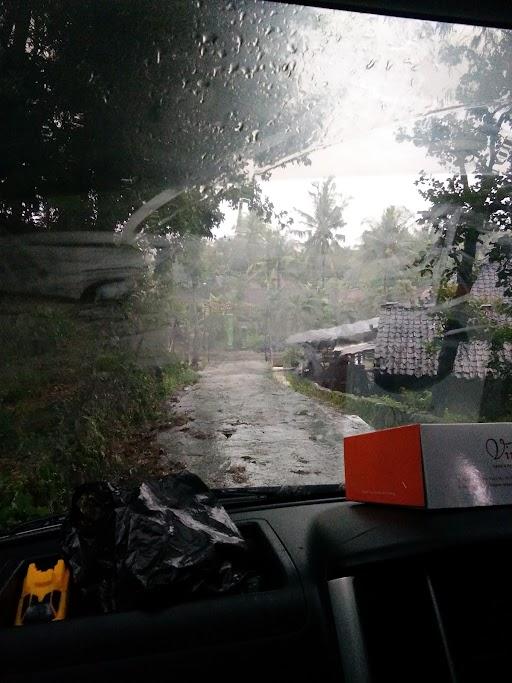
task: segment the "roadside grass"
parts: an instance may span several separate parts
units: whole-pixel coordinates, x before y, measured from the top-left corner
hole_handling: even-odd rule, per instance
[[[282,383],[284,379],[289,386],[296,391],[312,398],[330,405],[345,413],[354,414],[359,416],[375,429],[379,429],[416,423],[462,423],[475,421],[474,416],[450,412],[445,410],[443,414],[436,415],[431,412],[432,404],[432,397],[429,391],[414,392],[408,391],[402,392],[400,401],[386,395],[368,396],[357,396],[327,389],[309,380],[302,378],[291,372],[286,372],[283,379],[278,380]],[[510,416],[504,416],[492,421],[510,421]],[[487,418],[483,417],[478,421],[485,422]]]
[[[66,511],[74,486],[86,481],[108,478],[118,479],[161,474],[161,463],[150,436],[163,417],[165,400],[181,388],[196,381],[198,374],[170,354],[158,371],[138,367],[130,353],[112,346],[110,331],[79,320],[77,305],[37,304],[12,316],[12,325],[4,325],[0,332],[2,359],[0,367],[0,528],[33,518]]]
[[[408,424],[422,420],[426,422],[434,421],[432,417],[426,413],[420,413],[411,411],[406,404],[387,396],[357,396],[327,389],[320,386],[291,372],[286,372],[286,379],[292,389],[307,396],[330,405],[342,412],[357,415],[371,426],[377,429]]]

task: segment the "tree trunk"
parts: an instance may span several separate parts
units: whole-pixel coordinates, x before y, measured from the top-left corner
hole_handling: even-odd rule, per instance
[[[446,246],[439,259],[434,277],[433,286],[436,287],[439,293],[447,266],[448,254],[449,250],[453,244],[458,225],[460,221],[462,211],[459,207],[454,213],[450,220],[450,223],[447,229],[446,238]],[[439,304],[439,297],[437,300]]]
[[[475,229],[468,228],[466,234],[461,261],[457,270],[457,288],[455,298],[467,295],[471,290],[474,280],[474,264],[478,241],[478,233]],[[463,163],[460,163],[461,176],[465,191],[469,192],[470,189],[465,167]]]
[[[280,259],[279,258],[277,262],[276,275],[276,286],[279,291],[282,287],[282,274],[281,270],[282,268],[282,264]]]
[[[268,349],[269,358],[271,367],[273,367],[273,356],[272,343],[273,345],[271,326],[271,318],[270,295],[270,287],[268,279],[267,281],[266,293],[265,312],[265,344]]]
[[[199,362],[199,321],[197,301],[197,284],[195,281],[192,286],[193,298],[193,328],[192,347],[192,351],[191,366],[195,369],[197,369]]]
[[[470,293],[474,282],[474,264],[478,242],[478,232],[473,229],[468,229],[464,244],[464,250],[457,274],[457,288],[455,298],[464,296]]]
[[[447,321],[445,326],[443,340],[438,359],[438,379],[442,379],[452,374],[460,342],[468,341],[468,336],[466,331],[468,314],[464,301],[459,304],[448,309]],[[457,286],[455,300],[470,294],[474,279],[474,264],[478,241],[478,231],[468,228],[466,234],[461,260],[457,267]],[[462,182],[466,191],[470,190],[464,162],[459,163]],[[456,219],[461,220],[462,210]],[[458,226],[454,225],[454,237]],[[447,244],[448,250],[451,245]]]
[[[325,251],[322,247],[321,258],[321,287],[323,291],[325,287],[325,272],[326,256]]]

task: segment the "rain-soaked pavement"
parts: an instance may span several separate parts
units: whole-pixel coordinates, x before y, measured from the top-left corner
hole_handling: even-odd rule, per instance
[[[212,487],[318,484],[340,482],[343,478],[343,436],[368,431],[370,427],[358,416],[345,414],[298,393],[271,376],[268,366],[259,355],[248,353],[212,363],[201,373],[200,381],[182,393],[177,403],[169,404],[177,426],[162,431],[158,438],[163,458],[183,465],[200,476]]]

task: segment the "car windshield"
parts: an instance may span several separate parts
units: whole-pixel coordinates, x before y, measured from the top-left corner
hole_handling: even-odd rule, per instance
[[[105,2],[98,0],[17,0],[3,5],[0,16],[1,141],[0,193],[0,527],[66,510],[74,487],[89,480],[136,480],[189,469],[214,488],[337,485],[343,484],[343,438],[348,435],[413,422],[510,421],[512,414],[512,122],[512,33],[508,30],[348,12],[252,0],[153,0]]]

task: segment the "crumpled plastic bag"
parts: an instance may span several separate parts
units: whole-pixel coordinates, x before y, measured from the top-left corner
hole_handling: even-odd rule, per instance
[[[71,510],[63,526],[62,550],[68,562],[85,611],[108,612],[142,605],[161,604],[185,599],[191,595],[209,595],[231,591],[239,585],[244,577],[245,542],[228,514],[200,478],[188,471],[155,480],[149,480],[129,489],[106,482],[97,482],[80,486],[74,493]]]

